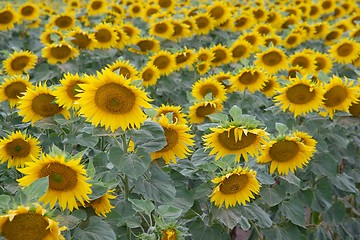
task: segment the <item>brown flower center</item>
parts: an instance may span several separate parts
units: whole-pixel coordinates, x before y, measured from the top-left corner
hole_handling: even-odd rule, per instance
[[[85,83],[82,81],[76,81],[72,83],[68,86],[67,86],[66,90],[68,97],[69,97],[74,100],[76,100],[80,98],[75,96],[79,93],[78,90],[80,90],[79,84]]]
[[[353,54],[354,49],[353,45],[349,43],[344,43],[337,48],[337,52],[339,56],[344,57],[349,56],[352,52]]]
[[[172,0],[159,0],[158,3],[161,8],[166,8],[170,7],[172,2],[170,1]]]
[[[216,97],[218,94],[218,88],[213,84],[208,84],[203,86],[200,89],[200,95],[201,93],[202,97],[204,97],[209,93],[211,93],[213,98],[217,98]]]
[[[9,11],[5,11],[1,13],[0,14],[0,24],[5,24],[3,25],[10,23],[13,19],[14,18],[13,14]]]
[[[152,50],[155,45],[154,41],[150,40],[143,40],[139,41],[136,45],[139,47],[142,52],[145,52],[149,50]]]
[[[10,99],[17,99],[23,94],[20,94],[26,91],[26,85],[22,82],[14,82],[5,87],[4,91],[6,96]]]
[[[57,59],[64,59],[68,58],[71,54],[72,51],[71,50],[69,46],[65,45],[61,45],[61,46],[52,47],[50,50],[50,52],[51,56]]]
[[[49,94],[42,93],[44,94],[40,94],[33,99],[32,104],[31,106],[34,113],[39,115],[43,117],[48,117],[57,114],[62,111],[62,108],[58,105],[55,103],[53,103],[55,99],[55,97]]]
[[[154,60],[153,64],[160,70],[166,69],[169,65],[170,64],[170,60],[168,56],[159,56]]]
[[[91,4],[91,8],[94,10],[97,10],[101,8],[103,3],[100,1],[95,1]]]
[[[155,31],[157,33],[163,34],[163,33],[167,32],[169,28],[167,24],[168,23],[162,22],[164,23],[157,23],[155,26],[154,32]]]
[[[349,112],[354,116],[360,116],[360,103],[353,103],[349,108]]]
[[[232,55],[234,58],[238,58],[237,59],[242,57],[247,53],[248,49],[246,46],[242,45],[237,45],[239,46],[235,46],[232,50]]]
[[[238,28],[242,27],[243,26],[248,22],[248,18],[244,17],[239,17],[241,18],[236,19],[234,23],[234,25]]]
[[[19,71],[25,68],[29,62],[30,60],[28,56],[19,56],[17,57],[11,61],[11,68],[16,71]]]
[[[79,48],[82,49],[87,47],[91,42],[91,40],[87,34],[81,33],[76,33],[71,37],[75,38],[70,41]]]
[[[208,18],[206,17],[199,16],[201,17],[197,17],[195,20],[195,22],[199,29],[202,29],[207,27],[208,25],[209,27],[210,22]]]
[[[222,49],[217,49],[213,51],[214,55],[214,59],[210,62],[214,63],[218,63],[217,64],[223,61],[227,58],[227,56],[226,52]]]
[[[298,37],[293,35],[293,36],[288,37],[286,40],[287,43],[291,45],[297,42],[298,38]]]
[[[226,131],[218,135],[218,139],[220,144],[225,148],[229,150],[239,150],[247,147],[253,144],[256,140],[258,135],[248,132],[246,136],[243,132],[240,140],[236,138],[234,133],[234,129],[230,129],[230,131]]]
[[[192,53],[187,52],[185,53],[181,53],[176,56],[175,61],[176,59],[176,64],[180,64],[186,62],[189,58],[190,60],[191,54]]]
[[[6,152],[12,157],[20,157],[18,158],[26,157],[29,155],[30,151],[31,148],[29,143],[22,139],[14,139],[14,140],[10,142],[5,145]]]
[[[147,69],[142,73],[142,77],[143,81],[151,81],[154,75],[154,73],[152,69]]]
[[[21,14],[24,16],[29,16],[34,12],[34,8],[31,6],[26,6],[21,9]]]
[[[338,31],[333,31],[329,33],[328,33],[325,38],[326,41],[330,41],[338,38],[340,34]]]
[[[232,174],[231,176],[223,180],[220,186],[220,191],[224,194],[234,194],[240,192],[243,188],[247,186],[248,180],[248,176],[245,174]]]
[[[26,213],[19,214],[14,217],[12,221],[7,220],[3,225],[1,234],[5,239],[12,240],[36,240],[43,239],[49,237],[50,229],[48,228],[49,224],[45,217],[35,213],[30,212]]]
[[[265,92],[269,90],[273,87],[274,84],[273,81],[270,80],[270,81],[265,82],[265,86],[260,90],[263,92]]]
[[[105,43],[109,42],[112,38],[112,35],[110,31],[106,29],[99,29],[99,30],[95,32],[95,37],[98,42]]]
[[[55,25],[61,29],[62,28],[67,28],[72,25],[73,21],[73,19],[69,16],[62,16],[58,17],[55,21]]]
[[[224,7],[218,6],[215,7],[210,10],[210,16],[214,18],[216,20],[217,20],[224,16],[225,12],[223,8]]]
[[[243,73],[238,77],[238,81],[245,85],[250,85],[254,83],[259,79],[260,75],[258,72],[253,72],[247,71]]]
[[[275,66],[282,62],[282,60],[283,58],[281,54],[275,51],[273,51],[267,53],[262,56],[262,61],[263,61],[265,65],[270,66]]]
[[[307,57],[303,56],[299,56],[295,58],[294,58],[292,62],[292,66],[296,66],[297,65],[304,68],[305,69],[307,69],[309,67],[310,63],[309,59]]]
[[[347,90],[344,87],[340,86],[334,86],[324,94],[325,102],[324,100],[324,105],[327,107],[335,107],[339,105],[347,98],[348,94]]]
[[[273,161],[284,162],[285,162],[289,161],[295,157],[296,157],[300,150],[298,143],[297,143],[293,141],[285,140],[281,140],[283,141],[279,141],[272,145],[269,151],[269,155]]]
[[[196,110],[196,116],[203,118],[210,114],[214,113],[216,109],[216,106],[211,104],[206,104],[208,105],[199,106]]]
[[[124,86],[114,83],[109,83],[102,86],[96,91],[95,98],[95,102],[98,107],[103,110],[112,113],[117,114],[121,114],[130,112],[133,108],[135,103],[136,97],[134,93],[129,89]]]
[[[40,177],[44,177],[48,176],[49,178],[49,188],[53,190],[60,191],[69,191],[75,188],[78,180],[76,171],[72,169],[72,168],[57,162],[53,162],[55,163],[50,163],[43,167],[40,171]]]
[[[297,84],[297,85],[290,87],[286,92],[286,96],[288,100],[292,103],[299,104],[304,104],[310,102],[315,96],[315,91],[311,91],[310,87],[308,85],[302,84]]]
[[[316,65],[315,63],[316,67],[316,71],[319,71],[325,68],[326,66],[326,60],[323,59],[325,58],[320,57],[316,57],[315,59],[316,61]]]
[[[169,150],[173,148],[177,143],[179,139],[179,136],[176,130],[171,128],[162,128],[164,129],[164,133],[166,138],[167,144],[164,148],[158,151],[159,152],[164,152]]]

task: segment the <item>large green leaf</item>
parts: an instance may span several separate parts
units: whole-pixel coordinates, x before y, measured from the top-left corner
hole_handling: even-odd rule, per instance
[[[38,179],[32,183],[31,182],[30,186],[24,188],[23,191],[27,197],[27,201],[30,202],[35,201],[39,198],[45,194],[48,189],[49,184],[49,180],[48,177],[44,177]]]
[[[144,212],[149,216],[151,216],[151,213],[155,208],[154,204],[150,201],[149,200],[137,199],[129,199],[129,203],[130,201],[132,203],[132,207],[135,211],[140,212]]]
[[[143,175],[148,168],[151,162],[151,158],[150,154],[149,154],[143,150],[140,149],[134,153],[128,153],[123,155],[120,159],[116,161],[112,161],[112,162],[119,172],[124,174],[132,178],[136,179],[140,176]]]
[[[213,213],[220,222],[221,222],[230,229],[231,229],[238,225],[244,230],[249,230],[251,226],[247,219],[245,218],[237,208],[229,208],[227,209],[222,208],[218,209],[215,209]]]
[[[259,227],[264,228],[272,226],[273,223],[268,213],[266,213],[263,209],[256,205],[252,203],[250,203],[245,206],[240,206],[239,208],[241,211],[244,217],[248,219],[249,220],[256,220],[256,223]]]
[[[276,190],[273,189],[268,187],[269,188],[263,187],[265,188],[262,188],[260,193],[262,197],[262,198],[270,207],[275,206],[279,204],[283,199],[283,197],[278,194]]]
[[[226,232],[219,225],[215,225],[209,226],[205,224],[199,219],[196,219],[198,220],[193,221],[189,228],[189,230],[191,234],[191,239],[202,240],[230,240],[230,235]]]
[[[293,223],[296,225],[303,227],[304,227],[305,223],[305,217],[304,204],[297,198],[293,198],[288,201],[285,201],[280,204],[279,208],[283,215]]]
[[[345,173],[341,173],[343,174],[339,174],[334,178],[330,178],[330,180],[332,183],[334,185],[339,189],[347,192],[356,193],[358,192],[358,189],[355,184],[354,179]]]
[[[99,217],[93,216],[89,218],[88,224],[86,224],[86,227],[82,228],[79,227],[75,229],[73,235],[76,239],[83,240],[112,240],[116,239],[116,236],[110,225],[103,220],[102,221]]]

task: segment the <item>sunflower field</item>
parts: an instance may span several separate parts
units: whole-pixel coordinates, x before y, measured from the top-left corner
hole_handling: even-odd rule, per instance
[[[360,11],[360,2],[356,0],[266,0],[240,1],[180,0],[30,0],[0,1],[0,238],[10,240],[111,240],[120,239],[169,240],[192,239],[196,240],[283,239],[299,240],[308,239],[360,239]]]

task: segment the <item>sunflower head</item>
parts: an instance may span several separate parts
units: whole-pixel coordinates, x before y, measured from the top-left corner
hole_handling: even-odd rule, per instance
[[[115,27],[107,23],[99,23],[95,28],[94,36],[97,42],[97,43],[96,47],[100,48],[105,49],[111,48],[116,46],[118,38],[118,36],[115,30]]]
[[[138,78],[141,79],[142,79],[142,85],[145,87],[147,87],[155,85],[157,81],[160,77],[161,75],[157,67],[151,64],[147,64],[139,73]]]
[[[160,49],[160,43],[157,39],[153,38],[141,38],[134,42],[135,47],[136,45],[136,49],[134,48],[129,48],[129,50],[139,54],[147,54],[150,52],[158,52]]]
[[[106,217],[106,214],[111,212],[111,209],[115,208],[113,207],[115,206],[111,205],[110,200],[114,199],[117,197],[113,195],[114,190],[108,190],[104,195],[95,199],[93,199],[89,202],[85,203],[85,207],[90,207],[95,211],[95,215],[96,214],[99,216],[104,215],[102,216]],[[81,206],[81,203],[79,203],[79,206]]]
[[[335,61],[339,63],[346,64],[351,63],[359,57],[360,53],[360,43],[357,42],[351,39],[345,38],[343,38],[339,43],[332,45],[329,51],[330,54]]]
[[[49,22],[49,26],[55,26],[59,28],[61,30],[68,30],[74,27],[75,25],[76,19],[73,13],[69,12],[67,13],[63,13],[52,17]]]
[[[254,92],[260,90],[265,84],[266,78],[266,74],[262,71],[254,67],[247,67],[249,68],[244,68],[238,73],[231,78],[230,81],[233,87],[237,89],[239,91],[245,91],[247,88],[249,92]]]
[[[127,61],[123,60],[116,60],[116,61],[111,64],[110,64],[107,66],[110,70],[114,72],[117,71],[119,74],[124,76],[124,78],[129,79],[133,79],[138,75],[138,71],[137,70],[127,59]]]
[[[82,30],[81,28],[77,27],[68,32],[68,36],[74,38],[69,41],[77,48],[80,49],[87,49],[92,50],[94,49],[96,45],[96,41],[94,36],[95,35]]]
[[[34,87],[30,81],[29,80],[29,76],[25,76],[18,75],[7,78],[4,78],[5,81],[1,83],[0,88],[0,101],[8,101],[11,108],[15,107],[19,101],[19,97],[20,97],[26,92],[27,88],[31,88],[30,89]]]
[[[274,47],[270,47],[265,51],[256,55],[257,60],[255,61],[255,65],[266,70],[269,74],[273,74],[278,72],[278,71],[286,68],[287,66],[287,57],[283,51]]]
[[[168,20],[161,20],[163,21],[153,22],[152,21],[151,26],[149,32],[150,35],[161,37],[161,38],[170,39],[171,37],[174,33],[174,27],[172,23]]]
[[[164,50],[163,50],[154,54],[151,58],[149,62],[151,64],[157,67],[161,75],[168,75],[174,71],[176,67],[176,63],[175,56],[169,52]]]
[[[37,55],[28,50],[24,51],[18,51],[20,52],[15,51],[14,53],[10,54],[8,58],[3,61],[3,64],[5,72],[9,75],[19,75],[23,74],[23,72],[27,73],[29,69],[30,70],[34,68],[37,62]]]
[[[211,98],[217,99],[222,102],[226,100],[226,92],[225,88],[220,82],[215,79],[211,78],[206,78],[208,79],[201,79],[194,83],[192,89],[192,95],[198,100],[205,99],[205,97],[209,94],[211,94]]]
[[[64,41],[62,41],[58,43],[54,43],[46,46],[42,49],[42,56],[47,59],[48,63],[50,64],[54,64],[59,63],[57,62],[64,63],[68,61],[68,60],[76,57],[79,55],[79,51],[75,48],[73,47],[69,44]]]
[[[224,46],[223,46],[220,44],[213,46],[210,50],[213,52],[214,56],[215,57],[211,60],[211,64],[214,66],[218,66],[229,63],[232,59],[231,58],[231,54],[229,49]]]
[[[13,28],[14,28],[15,23],[17,22],[19,17],[17,13],[13,9],[11,4],[6,4],[5,7],[0,10],[0,30],[9,30]]]
[[[30,2],[27,2],[20,6],[18,12],[19,10],[19,15],[21,19],[27,20],[29,21],[37,19],[39,16],[40,10],[38,5]]]

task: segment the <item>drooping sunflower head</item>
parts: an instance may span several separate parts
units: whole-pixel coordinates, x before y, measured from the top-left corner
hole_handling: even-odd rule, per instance
[[[214,66],[218,66],[229,63],[232,59],[231,58],[231,54],[230,50],[226,47],[220,44],[217,44],[210,49],[213,53],[214,54],[214,58],[211,60],[211,64]]]
[[[147,64],[139,73],[138,78],[141,79],[142,79],[142,86],[147,87],[155,85],[157,81],[160,77],[161,75],[157,67],[151,64]]]
[[[25,163],[33,159],[30,157],[38,158],[41,150],[40,143],[36,138],[29,136],[24,134],[19,131],[16,131],[7,136],[7,137],[0,140],[0,157],[1,163],[7,162],[8,168],[12,167],[16,167],[16,168],[25,166]]]
[[[86,76],[87,82],[79,85],[82,90],[82,92],[77,95],[80,98],[76,101],[80,106],[79,112],[89,121],[94,125],[99,125],[103,126],[107,129],[110,128],[112,132],[119,128],[123,130],[134,127],[139,128],[141,124],[145,121],[146,117],[141,107],[148,108],[152,107],[149,103],[150,99],[146,96],[146,92],[134,86],[130,85],[130,82],[122,76],[108,69],[104,69],[101,73],[99,71],[96,76]]]
[[[73,13],[69,12],[65,12],[67,13],[63,13],[53,16],[49,21],[49,26],[55,26],[59,28],[61,30],[68,30],[74,27],[75,25],[76,19]]]
[[[256,68],[252,67],[247,67],[249,68],[244,68],[230,79],[230,82],[234,88],[235,88],[239,91],[245,91],[247,88],[250,92],[254,92],[260,90],[265,85],[266,77],[265,73],[262,71]]]
[[[40,13],[40,10],[38,5],[30,2],[29,2],[22,4],[19,8],[19,15],[21,19],[27,20],[29,21],[34,20],[38,18]]]
[[[287,57],[283,51],[279,49],[274,47],[271,47],[267,49],[267,50],[257,54],[256,56],[257,60],[255,61],[255,65],[266,70],[269,74],[273,74],[278,72],[279,70],[286,69],[287,67]]]
[[[233,207],[237,204],[244,205],[249,202],[256,197],[253,195],[259,194],[261,185],[256,178],[256,171],[245,168],[239,167],[237,168],[227,174],[220,177],[217,177],[212,180],[213,183],[217,184],[212,193],[210,197],[210,201],[214,203],[217,207],[221,208],[224,204],[226,208]]]
[[[190,134],[190,128],[185,124],[179,122],[171,123],[167,117],[163,114],[155,120],[162,126],[167,143],[165,147],[158,151],[152,153],[151,155],[153,160],[160,158],[163,158],[166,163],[170,164],[171,161],[175,163],[177,162],[176,159],[183,159],[187,157],[191,151],[189,147],[194,145],[193,139],[194,135]]]
[[[112,63],[107,66],[110,70],[114,72],[117,71],[119,74],[124,76],[124,78],[129,79],[134,79],[138,74],[138,72],[136,68],[127,60],[116,60],[116,61]]]
[[[161,115],[165,115],[169,113],[171,113],[173,117],[172,120],[173,124],[174,123],[178,122],[182,124],[186,124],[187,123],[186,116],[185,114],[181,112],[181,106],[167,105],[162,104],[159,108],[155,109],[157,110],[157,115],[156,113],[155,118],[161,117]]]
[[[69,44],[64,41],[60,41],[62,42],[46,45],[42,50],[42,56],[47,59],[48,63],[51,64],[57,64],[58,62],[63,63],[67,62],[68,60],[76,57],[79,55],[79,51],[75,48],[73,47]]]
[[[147,54],[150,52],[158,52],[160,49],[160,43],[157,39],[153,38],[141,38],[137,40],[134,44],[137,48],[138,49],[133,48],[129,48],[130,51],[140,54]]]
[[[80,107],[74,103],[74,102],[80,98],[76,96],[78,94],[80,89],[79,84],[83,84],[85,80],[76,73],[77,74],[75,74],[68,73],[64,75],[64,78],[60,80],[60,85],[56,87],[53,93],[56,99],[55,101],[58,105],[63,107],[69,110],[71,108],[77,109]]]
[[[161,75],[168,75],[174,71],[176,67],[176,63],[175,56],[169,52],[165,50],[161,50],[153,55],[150,60],[150,61],[148,62],[157,67]]]
[[[261,156],[257,159],[257,163],[264,164],[270,162],[270,174],[276,171],[281,175],[287,175],[289,171],[293,173],[298,168],[302,168],[307,165],[313,155],[316,151],[315,146],[312,146],[309,141],[308,136],[302,135],[288,135],[278,139],[271,140],[263,146],[263,151]],[[308,146],[303,142],[308,140]]]
[[[27,88],[31,88],[30,89],[34,87],[30,81],[29,80],[29,76],[25,76],[17,75],[9,78],[4,78],[5,81],[0,84],[0,102],[8,100],[10,107],[11,108],[12,108],[18,104],[19,98],[20,97],[26,92]]]
[[[3,61],[3,64],[5,72],[9,75],[19,75],[23,74],[23,72],[27,73],[29,69],[30,70],[34,68],[37,62],[37,55],[28,50],[24,51],[18,51],[20,52],[15,51],[14,53],[10,54],[8,58]]]
[[[19,115],[23,116],[23,122],[31,121],[32,124],[44,118],[53,116],[57,114],[62,114],[66,118],[70,118],[70,113],[64,108],[63,108],[56,103],[54,103],[55,99],[54,93],[52,89],[47,87],[45,84],[40,84],[33,89],[27,88],[27,89],[24,95],[20,98],[18,107],[19,111]]]
[[[92,15],[98,15],[103,13],[106,12],[107,6],[107,1],[101,0],[90,0],[87,6],[87,14],[91,16]]]
[[[13,29],[15,24],[18,20],[19,17],[17,13],[16,13],[11,5],[12,4],[6,4],[5,7],[0,10],[0,30],[8,30]]]
[[[344,64],[352,63],[353,61],[359,57],[360,53],[360,43],[359,43],[354,40],[347,38],[343,38],[339,43],[332,45],[330,49],[329,48],[329,52],[332,57],[336,62]]]
[[[211,98],[217,99],[221,102],[225,101],[227,97],[226,96],[226,92],[225,88],[220,82],[215,79],[211,78],[208,78],[204,79],[200,79],[192,85],[192,95],[198,100],[202,100],[203,98],[204,100],[207,95],[211,94]]]
[[[321,107],[323,99],[324,90],[320,85],[314,84],[310,78],[306,75],[300,79],[298,76],[295,78],[290,78],[288,84],[284,87],[276,89],[280,94],[274,97],[274,101],[285,111],[288,109],[290,112],[294,113],[294,117],[302,115],[305,115],[310,112],[316,111]]]
[[[216,155],[215,159],[217,160],[227,155],[232,154],[236,154],[236,161],[240,161],[241,157],[246,161],[248,161],[248,155],[257,157],[261,148],[261,144],[265,143],[265,138],[267,138],[267,134],[264,130],[256,128],[252,129],[249,129],[245,126],[235,126],[235,124],[230,124],[230,126],[220,126],[216,128],[211,128],[212,133],[208,134],[203,137],[205,147],[212,149],[209,154],[212,155]]]
[[[334,75],[330,80],[330,82],[324,86],[325,90],[324,95],[323,107],[327,113],[323,113],[324,116],[328,115],[332,119],[334,115],[335,111],[343,111],[348,112],[349,108],[352,103],[357,101],[357,92],[359,92],[359,86],[353,86],[354,81],[350,81],[347,79],[342,79]]]
[[[87,49],[92,50],[95,48],[96,44],[96,42],[94,34],[86,32],[79,27],[77,27],[68,32],[68,36],[72,38],[74,38],[69,41],[77,48],[80,49]]]
[[[223,107],[222,103],[217,99],[215,99],[210,101],[208,100],[202,100],[198,102],[196,102],[191,106],[189,108],[189,115],[188,113],[189,122],[199,124],[203,122],[207,119],[209,114],[211,114],[222,111]]]
[[[114,47],[117,45],[118,36],[116,30],[115,32],[115,27],[107,23],[100,23],[94,28],[95,32],[94,31],[94,36],[97,42],[97,43],[96,47],[104,49],[106,49]]]
[[[111,212],[111,208],[112,210],[114,207],[109,200],[117,198],[113,194],[114,190],[108,190],[104,195],[98,198],[90,200],[90,202],[85,203],[85,207],[92,207],[96,214],[99,216],[104,215],[102,216],[106,217],[106,214]]]
[[[66,226],[58,227],[59,223],[45,215],[47,211],[38,204],[34,204],[30,207],[18,206],[17,209],[9,210],[8,214],[0,215],[0,235],[6,239],[21,240],[19,239],[35,240],[44,239],[63,240],[65,239],[61,234],[62,231],[66,230]]]

